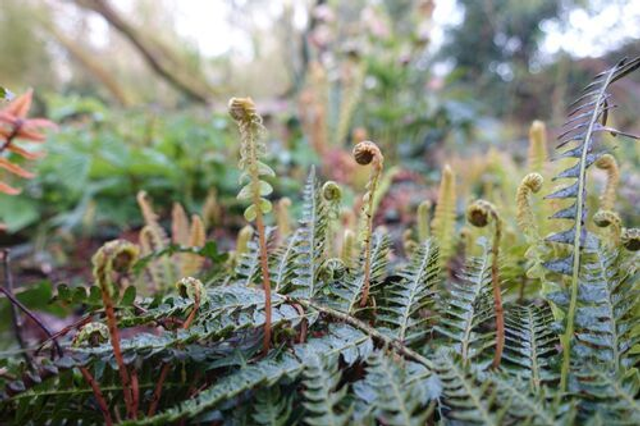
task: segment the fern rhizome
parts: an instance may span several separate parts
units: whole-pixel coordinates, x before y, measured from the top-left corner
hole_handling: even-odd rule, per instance
[[[290,199],[277,203],[276,220],[269,219],[272,170],[267,164],[262,120],[250,98],[232,98],[228,109],[240,132],[241,201],[246,202],[245,218],[253,225],[241,230],[236,251],[227,258],[203,239],[199,217],[190,228],[184,208],[174,207],[172,245],[143,194],[138,197],[147,223],[141,234],[142,247],[123,241],[108,242],[94,257],[95,285],[88,291],[59,287],[57,300],[64,303],[82,303],[87,313],[78,324],[51,338],[24,363],[12,359],[1,369],[4,385],[0,413],[4,424],[121,424],[136,425],[195,424],[325,425],[524,424],[640,424],[640,374],[638,370],[640,348],[638,262],[639,230],[626,227],[615,211],[615,198],[620,172],[613,156],[601,153],[597,136],[605,131],[620,136],[623,144],[632,136],[607,126],[607,115],[614,106],[607,90],[611,84],[640,67],[640,58],[621,62],[598,75],[574,104],[557,148],[556,162],[546,166],[545,128],[541,122],[533,124],[530,172],[512,195],[518,217],[501,214],[498,203],[479,200],[468,205],[466,217],[472,227],[464,227],[465,265],[458,268],[456,224],[459,218],[453,169],[445,167],[432,224],[430,220],[431,201],[421,202],[407,260],[391,255],[391,240],[383,228],[373,228],[374,200],[383,169],[383,154],[373,141],[360,141],[353,150],[355,161],[371,171],[363,196],[360,229],[337,229],[342,192],[337,183],[322,183],[312,169],[306,182],[298,225],[289,218]],[[606,171],[608,178],[597,213],[587,213],[588,172],[592,164]],[[540,193],[552,200],[553,222],[540,219]],[[545,171],[555,169],[564,186],[550,190]],[[134,286],[157,293],[145,298]],[[514,255],[514,240],[523,248]],[[516,223],[522,235],[513,235]]]

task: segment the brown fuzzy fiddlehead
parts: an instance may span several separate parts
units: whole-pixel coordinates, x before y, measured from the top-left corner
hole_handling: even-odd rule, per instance
[[[502,232],[502,228],[501,219],[494,205],[484,200],[478,200],[470,205],[467,210],[467,219],[470,224],[476,227],[486,227],[491,221],[494,225],[494,231],[491,251],[492,253],[492,262],[491,269],[494,300],[494,307],[496,319],[496,345],[495,354],[492,365],[493,368],[498,368],[500,364],[505,341],[505,334],[504,313],[503,309],[498,266],[499,251]]]
[[[363,197],[363,220],[361,233],[361,237],[363,242],[364,260],[364,279],[362,295],[360,304],[362,308],[367,305],[370,287],[371,263],[371,241],[373,229],[374,199],[375,193],[382,173],[384,158],[381,151],[376,144],[370,141],[364,141],[357,144],[353,150],[353,156],[357,163],[361,165],[371,165],[371,173],[366,188],[367,191]]]

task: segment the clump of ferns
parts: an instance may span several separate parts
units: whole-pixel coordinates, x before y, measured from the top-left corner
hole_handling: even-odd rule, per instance
[[[264,215],[272,211],[272,204],[264,197],[269,195],[273,190],[270,184],[263,180],[263,176],[274,177],[275,173],[270,167],[261,161],[266,153],[266,146],[263,139],[264,131],[262,119],[256,110],[254,102],[251,98],[232,98],[229,102],[229,113],[238,126],[241,136],[240,159],[238,166],[242,172],[239,183],[244,184],[238,195],[238,199],[251,202],[243,214],[249,222],[255,222],[259,241],[261,275],[265,294],[265,329],[263,347],[265,354],[271,346],[271,287],[267,249],[267,238],[264,219]]]

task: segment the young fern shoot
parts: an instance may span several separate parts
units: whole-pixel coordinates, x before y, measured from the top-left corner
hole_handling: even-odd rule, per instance
[[[272,187],[262,179],[263,176],[274,177],[275,173],[270,167],[261,161],[266,152],[266,146],[262,138],[264,131],[261,117],[256,111],[255,104],[251,98],[232,98],[229,103],[229,114],[237,123],[241,137],[241,143],[239,167],[242,172],[240,179],[240,183],[245,185],[238,194],[238,199],[250,201],[251,205],[245,210],[244,215],[249,222],[255,221],[259,239],[260,259],[262,278],[265,295],[265,328],[263,348],[265,354],[270,349],[271,335],[271,319],[272,315],[271,298],[271,287],[268,264],[267,241],[263,216],[272,210],[272,205],[265,197],[272,193]]]
[[[366,188],[367,192],[363,196],[363,220],[361,232],[361,238],[363,242],[364,266],[364,281],[360,306],[364,307],[367,305],[370,287],[371,265],[371,244],[373,228],[374,200],[375,193],[382,173],[384,158],[381,151],[376,144],[370,141],[364,141],[357,144],[353,150],[353,156],[357,163],[361,165],[372,165],[371,172]]]
[[[138,247],[124,240],[117,240],[106,243],[92,258],[94,267],[93,271],[95,279],[101,291],[110,339],[122,384],[125,403],[128,414],[131,418],[136,418],[135,402],[137,398],[131,381],[131,377],[123,359],[118,328],[113,299],[116,294],[114,275],[126,273],[136,261],[139,255]]]
[[[496,321],[496,347],[492,367],[496,370],[500,365],[505,342],[505,331],[504,312],[502,304],[502,297],[499,278],[498,264],[499,260],[499,251],[502,232],[502,228],[501,219],[494,205],[484,200],[478,200],[468,207],[467,214],[467,219],[471,225],[482,228],[487,226],[491,220],[494,224],[494,231],[491,249],[492,257],[491,273],[494,301],[494,306]]]

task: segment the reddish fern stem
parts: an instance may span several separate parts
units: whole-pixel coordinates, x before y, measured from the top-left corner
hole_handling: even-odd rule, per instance
[[[160,376],[153,394],[151,403],[148,412],[149,417],[153,416],[157,410],[158,405],[162,396],[163,386],[171,366],[169,363],[165,363],[161,371]],[[182,326],[183,329],[188,329],[192,323],[200,307],[201,297],[199,291],[195,291],[194,306],[187,319]]]
[[[136,415],[133,411],[133,396],[131,390],[131,382],[129,374],[123,359],[120,344],[119,330],[118,330],[113,301],[107,291],[102,291],[102,296],[112,347],[113,347],[114,357],[118,366],[119,373],[123,387],[123,392],[128,415],[133,418]]]
[[[92,389],[97,402],[101,412],[102,412],[106,426],[110,426],[114,424],[107,404],[105,399],[96,380],[86,367],[79,367],[81,373],[85,379]]]
[[[270,349],[271,339],[272,315],[271,288],[268,264],[267,250],[266,235],[262,212],[257,207],[256,225],[259,238],[260,259],[263,285],[265,296],[265,320],[263,344],[263,354],[266,355]]]

